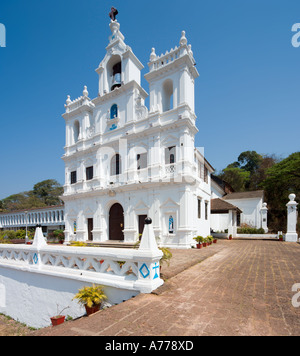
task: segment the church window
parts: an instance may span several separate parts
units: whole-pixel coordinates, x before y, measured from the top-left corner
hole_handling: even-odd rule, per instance
[[[121,158],[119,154],[117,154],[112,158],[111,163],[111,176],[121,175]]]
[[[176,160],[176,146],[174,146],[166,148],[165,153],[165,163],[168,164],[175,164]]]
[[[73,184],[77,183],[77,171],[73,171],[72,173],[71,171],[71,184]]]
[[[208,204],[210,203],[206,202],[205,203],[205,220],[208,220]]]
[[[198,198],[198,219],[201,219],[201,205],[202,201],[201,198]]]
[[[113,77],[112,81],[112,85],[111,89],[112,91],[117,88],[121,87],[121,66],[122,68],[121,62],[118,62],[118,63],[114,65],[112,69],[113,71],[112,75]]]
[[[173,84],[172,80],[168,79],[163,83],[162,94],[162,106],[163,112],[165,112],[173,109]]]
[[[137,157],[137,169],[139,170],[147,168],[148,164],[147,163],[147,153],[142,153],[144,154],[138,154]]]
[[[208,183],[208,171],[207,167],[204,166],[204,179],[205,183]]]
[[[93,166],[89,167],[87,167],[86,170],[86,180],[92,180],[93,178]]]
[[[74,139],[74,143],[76,143],[78,141],[80,132],[80,126],[78,121],[76,120],[73,127]]]
[[[112,105],[110,112],[110,119],[114,119],[118,117],[118,107],[115,103],[114,105]]]

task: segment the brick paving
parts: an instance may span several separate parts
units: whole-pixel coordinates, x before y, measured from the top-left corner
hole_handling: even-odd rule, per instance
[[[78,336],[82,335],[101,336],[168,336],[259,335],[300,335],[300,309],[293,307],[291,301],[294,294],[291,287],[296,283],[300,283],[300,245],[292,243],[281,243],[277,241],[224,241],[203,250],[175,251],[170,267],[165,266],[163,270],[164,276],[167,280],[164,286],[154,294],[138,296],[131,300],[98,313],[88,318],[86,317],[66,323],[59,327],[42,329],[33,333],[35,335],[67,335]]]

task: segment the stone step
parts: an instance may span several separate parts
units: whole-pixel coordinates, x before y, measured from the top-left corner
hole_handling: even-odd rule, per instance
[[[132,249],[136,247],[136,244],[134,243],[126,243],[122,241],[106,241],[104,242],[87,242],[87,243],[89,247],[93,247],[112,248],[117,248]]]

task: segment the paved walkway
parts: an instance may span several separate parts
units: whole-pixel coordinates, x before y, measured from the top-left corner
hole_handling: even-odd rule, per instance
[[[91,316],[68,322],[58,327],[36,331],[33,335],[67,335],[78,336],[82,335],[99,336],[189,336],[212,335],[300,335],[300,309],[294,308],[291,302],[293,296],[292,287],[295,283],[300,283],[300,245],[275,241],[219,241],[218,245],[213,245],[204,250],[174,251],[174,257],[170,268],[165,267],[165,275],[168,279],[164,286],[155,294],[140,295],[133,299]],[[202,262],[190,267],[188,266],[202,260]]]

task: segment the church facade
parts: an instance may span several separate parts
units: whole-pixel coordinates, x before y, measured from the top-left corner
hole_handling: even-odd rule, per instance
[[[65,181],[63,198],[65,205],[65,230],[66,244],[70,241],[91,241],[96,242],[117,241],[132,244],[139,240],[147,216],[152,219],[155,233],[161,246],[187,249],[195,245],[194,237],[198,235],[207,236],[210,232],[211,175],[214,170],[195,146],[195,136],[197,132],[195,109],[195,80],[200,76],[196,68],[192,50],[183,31],[178,46],[158,57],[152,48],[149,64],[149,72],[144,76],[149,85],[149,94],[141,87],[141,72],[144,67],[127,44],[117,21],[111,21],[110,26],[111,34],[104,58],[96,70],[99,80],[99,89],[97,98],[91,100],[86,86],[82,96],[75,100],[67,99],[63,116],[66,124],[66,144],[63,159],[65,163]],[[145,104],[145,100],[149,96],[149,109]]]

